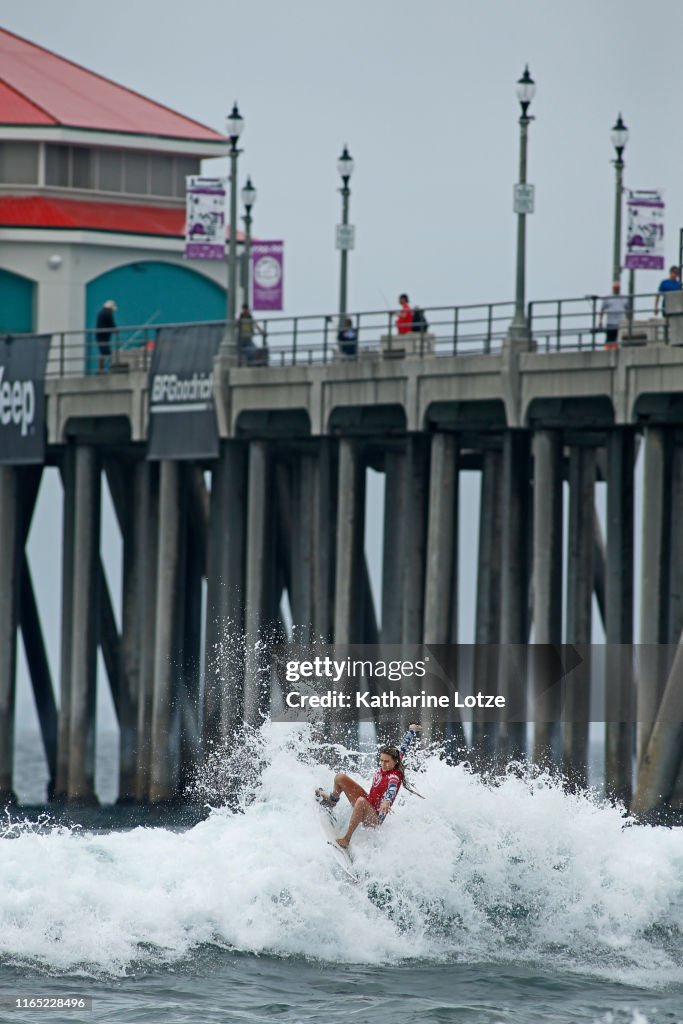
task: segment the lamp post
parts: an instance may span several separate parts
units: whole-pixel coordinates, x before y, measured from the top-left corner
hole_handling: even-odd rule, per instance
[[[226,331],[221,347],[221,355],[234,361],[238,358],[236,331],[237,248],[237,163],[239,152],[238,141],[245,124],[235,101],[232,111],[226,120],[227,133],[230,141],[230,228],[228,258],[228,288],[226,312]]]
[[[611,140],[616,152],[616,158],[613,162],[615,169],[615,206],[612,281],[615,282],[620,281],[621,269],[622,200],[623,190],[623,178],[624,166],[623,153],[629,137],[629,133],[620,113],[616,122],[611,131]]]
[[[250,305],[250,259],[252,218],[251,211],[257,197],[257,191],[248,176],[246,183],[241,192],[242,201],[245,208],[244,222],[245,226],[245,239],[244,243],[241,280],[242,301]]]
[[[528,344],[530,340],[530,329],[526,314],[525,301],[526,215],[534,211],[534,187],[527,184],[527,157],[528,125],[533,118],[527,112],[536,90],[536,85],[530,75],[527,65],[522,76],[518,81],[516,90],[522,113],[519,119],[520,137],[519,181],[514,190],[514,212],[518,215],[517,236],[517,249],[515,313],[507,335],[511,342],[519,344]]]
[[[337,246],[341,254],[339,305],[340,325],[342,325],[347,311],[347,277],[348,251],[353,248],[353,227],[349,226],[348,220],[350,195],[349,182],[354,166],[354,162],[348,151],[346,144],[337,163],[338,171],[342,179],[343,187],[339,190],[342,196],[342,224],[337,230]]]

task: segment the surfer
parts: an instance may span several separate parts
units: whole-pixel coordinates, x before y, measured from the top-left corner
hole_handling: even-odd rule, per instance
[[[399,747],[389,745],[381,747],[379,757],[379,767],[375,773],[369,792],[344,772],[335,775],[332,792],[326,793],[322,788],[316,789],[316,796],[322,805],[331,809],[335,807],[343,792],[353,807],[346,834],[335,839],[339,846],[346,849],[356,828],[362,823],[367,828],[380,826],[389,812],[402,784],[410,791],[415,793],[405,780],[403,761],[421,726],[413,722],[409,727]]]

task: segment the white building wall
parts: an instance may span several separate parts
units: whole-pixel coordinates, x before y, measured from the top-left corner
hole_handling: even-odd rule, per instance
[[[15,229],[2,228],[0,232],[0,268],[26,277],[36,283],[36,330],[41,333],[53,333],[67,331],[83,331],[85,327],[86,287],[89,282],[104,273],[132,263],[151,260],[182,266],[205,276],[223,288],[227,287],[227,267],[224,261],[186,260],[182,256],[183,242],[175,239],[152,238],[94,232]]]

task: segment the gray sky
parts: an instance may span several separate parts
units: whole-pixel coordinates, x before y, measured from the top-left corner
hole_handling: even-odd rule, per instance
[[[32,0],[25,4],[0,0],[1,25],[220,130],[235,98],[246,120],[239,179],[250,173],[258,190],[254,234],[286,240],[285,313],[332,312],[338,301],[338,254],[334,247],[334,227],[341,213],[336,160],[346,142],[357,164],[352,178],[351,219],[357,230],[357,249],[351,254],[349,304],[353,310],[386,308],[404,289],[423,306],[512,299],[514,286],[515,224],[511,190],[517,176],[519,108],[514,87],[527,61],[538,88],[531,110],[529,180],[536,185],[536,212],[528,221],[527,298],[576,296],[608,290],[611,277],[614,181],[610,130],[620,110],[632,134],[625,152],[627,187],[665,189],[668,263],[677,258],[678,230],[683,224],[683,141],[678,84],[683,15],[679,4],[665,0],[645,6],[632,0],[596,0],[463,3],[447,0],[348,0],[339,6],[314,0],[262,0],[257,4],[208,0],[196,5],[178,0],[122,0],[116,5],[98,0]],[[54,512],[59,489],[53,480],[41,501],[32,536],[32,561],[55,669],[58,664],[59,551],[44,541],[58,525]],[[120,550],[113,519],[105,515],[103,544],[114,567]],[[638,275],[637,290],[655,290],[662,274],[647,271]]]

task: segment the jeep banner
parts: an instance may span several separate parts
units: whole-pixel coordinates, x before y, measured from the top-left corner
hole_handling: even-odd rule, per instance
[[[189,325],[160,329],[155,344],[150,371],[149,388],[149,437],[147,458],[151,460],[172,459],[217,458],[219,452],[218,435],[213,393],[213,362],[224,332],[223,325]]]
[[[44,379],[49,347],[49,336],[7,336],[0,337],[0,464],[14,464],[43,463],[45,455],[45,392]]]

